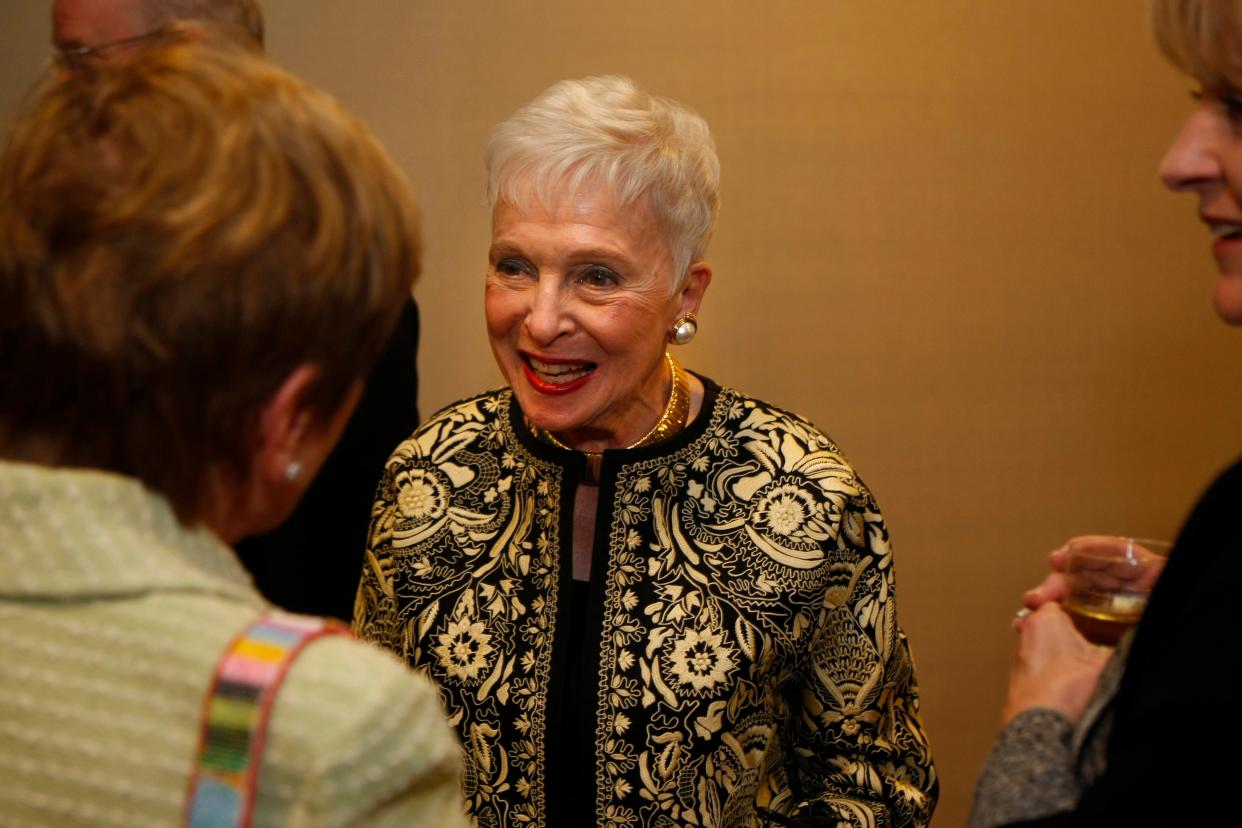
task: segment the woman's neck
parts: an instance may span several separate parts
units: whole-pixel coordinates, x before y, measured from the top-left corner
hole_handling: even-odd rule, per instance
[[[626,449],[643,447],[665,441],[689,424],[693,401],[692,385],[697,386],[699,406],[702,398],[702,385],[687,372],[670,356],[665,354],[660,367],[667,369],[654,374],[650,392],[637,395],[628,403],[627,409],[611,419],[615,422],[631,425],[611,428],[596,425],[550,435],[551,441],[566,448],[590,454],[597,454],[610,449]]]

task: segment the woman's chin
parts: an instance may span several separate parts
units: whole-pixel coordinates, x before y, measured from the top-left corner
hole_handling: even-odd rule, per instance
[[[538,405],[532,406],[533,411],[527,411],[524,404],[523,409],[530,424],[536,428],[549,432],[555,435],[562,435],[573,431],[581,425],[577,418],[565,415],[559,412],[549,411]]]
[[[521,374],[511,386],[526,418],[533,426],[557,434],[581,427],[585,421],[582,404],[588,391],[584,386],[588,383],[576,381],[573,388],[565,389],[547,387],[531,380],[529,376]]]
[[[1231,325],[1242,325],[1242,274],[1232,273],[1220,273],[1215,284],[1213,300],[1216,312],[1223,321]]]

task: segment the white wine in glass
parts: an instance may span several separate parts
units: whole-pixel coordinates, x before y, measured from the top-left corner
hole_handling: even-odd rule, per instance
[[[1162,570],[1171,545],[1167,542],[1114,536],[1084,536],[1070,541],[1065,570],[1067,590],[1063,605],[1084,637],[1096,644],[1115,646],[1128,629],[1137,624],[1146,607],[1149,594]]]

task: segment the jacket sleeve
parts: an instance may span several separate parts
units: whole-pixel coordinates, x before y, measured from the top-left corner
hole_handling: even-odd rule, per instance
[[[989,828],[1020,819],[1029,819],[1071,810],[1079,794],[1078,785],[1074,774],[1071,747],[1072,725],[1062,713],[1048,709],[1031,709],[1014,718],[1002,732],[994,745],[977,781],[969,828]]]
[[[398,490],[395,480],[398,472],[405,464],[411,451],[408,442],[400,446],[387,463],[378,487],[372,509],[361,575],[354,605],[352,626],[354,634],[362,639],[373,643],[409,661],[405,645],[405,625],[400,622],[394,593],[393,568],[392,524],[396,518]]]
[[[920,717],[917,685],[907,641],[897,624],[891,551],[884,523],[868,491],[863,488],[839,517],[839,533],[829,552],[831,578],[819,597],[819,606],[806,608],[816,617],[816,628],[800,670],[801,692],[792,725],[793,781],[797,801],[793,814],[796,825],[927,826],[937,799],[938,782]]]

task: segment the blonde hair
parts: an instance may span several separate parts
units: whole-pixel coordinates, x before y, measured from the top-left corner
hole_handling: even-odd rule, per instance
[[[320,370],[310,405],[315,416],[328,417],[376,358],[393,328],[418,269],[416,213],[404,179],[368,130],[327,95],[229,41],[207,35],[197,26],[178,24],[121,64],[87,68],[45,88],[16,130],[0,162],[0,455],[46,463],[101,468],[135,476],[170,498],[183,520],[195,517],[207,467],[222,460],[248,469],[248,437],[260,409],[297,365],[310,362]]]
[[[620,210],[644,199],[661,227],[674,261],[673,282],[680,284],[692,262],[704,257],[719,208],[719,164],[710,130],[702,117],[675,101],[648,94],[624,76],[603,76],[558,82],[494,128],[485,152],[490,206],[504,201],[520,207],[531,195],[548,205],[560,186],[575,192],[585,186],[602,186],[609,190]]]
[[[1242,89],[1242,30],[1238,27],[1242,16],[1242,3],[1237,0],[1152,0],[1150,12],[1153,32],[1160,49],[1173,64],[1211,89]]]

